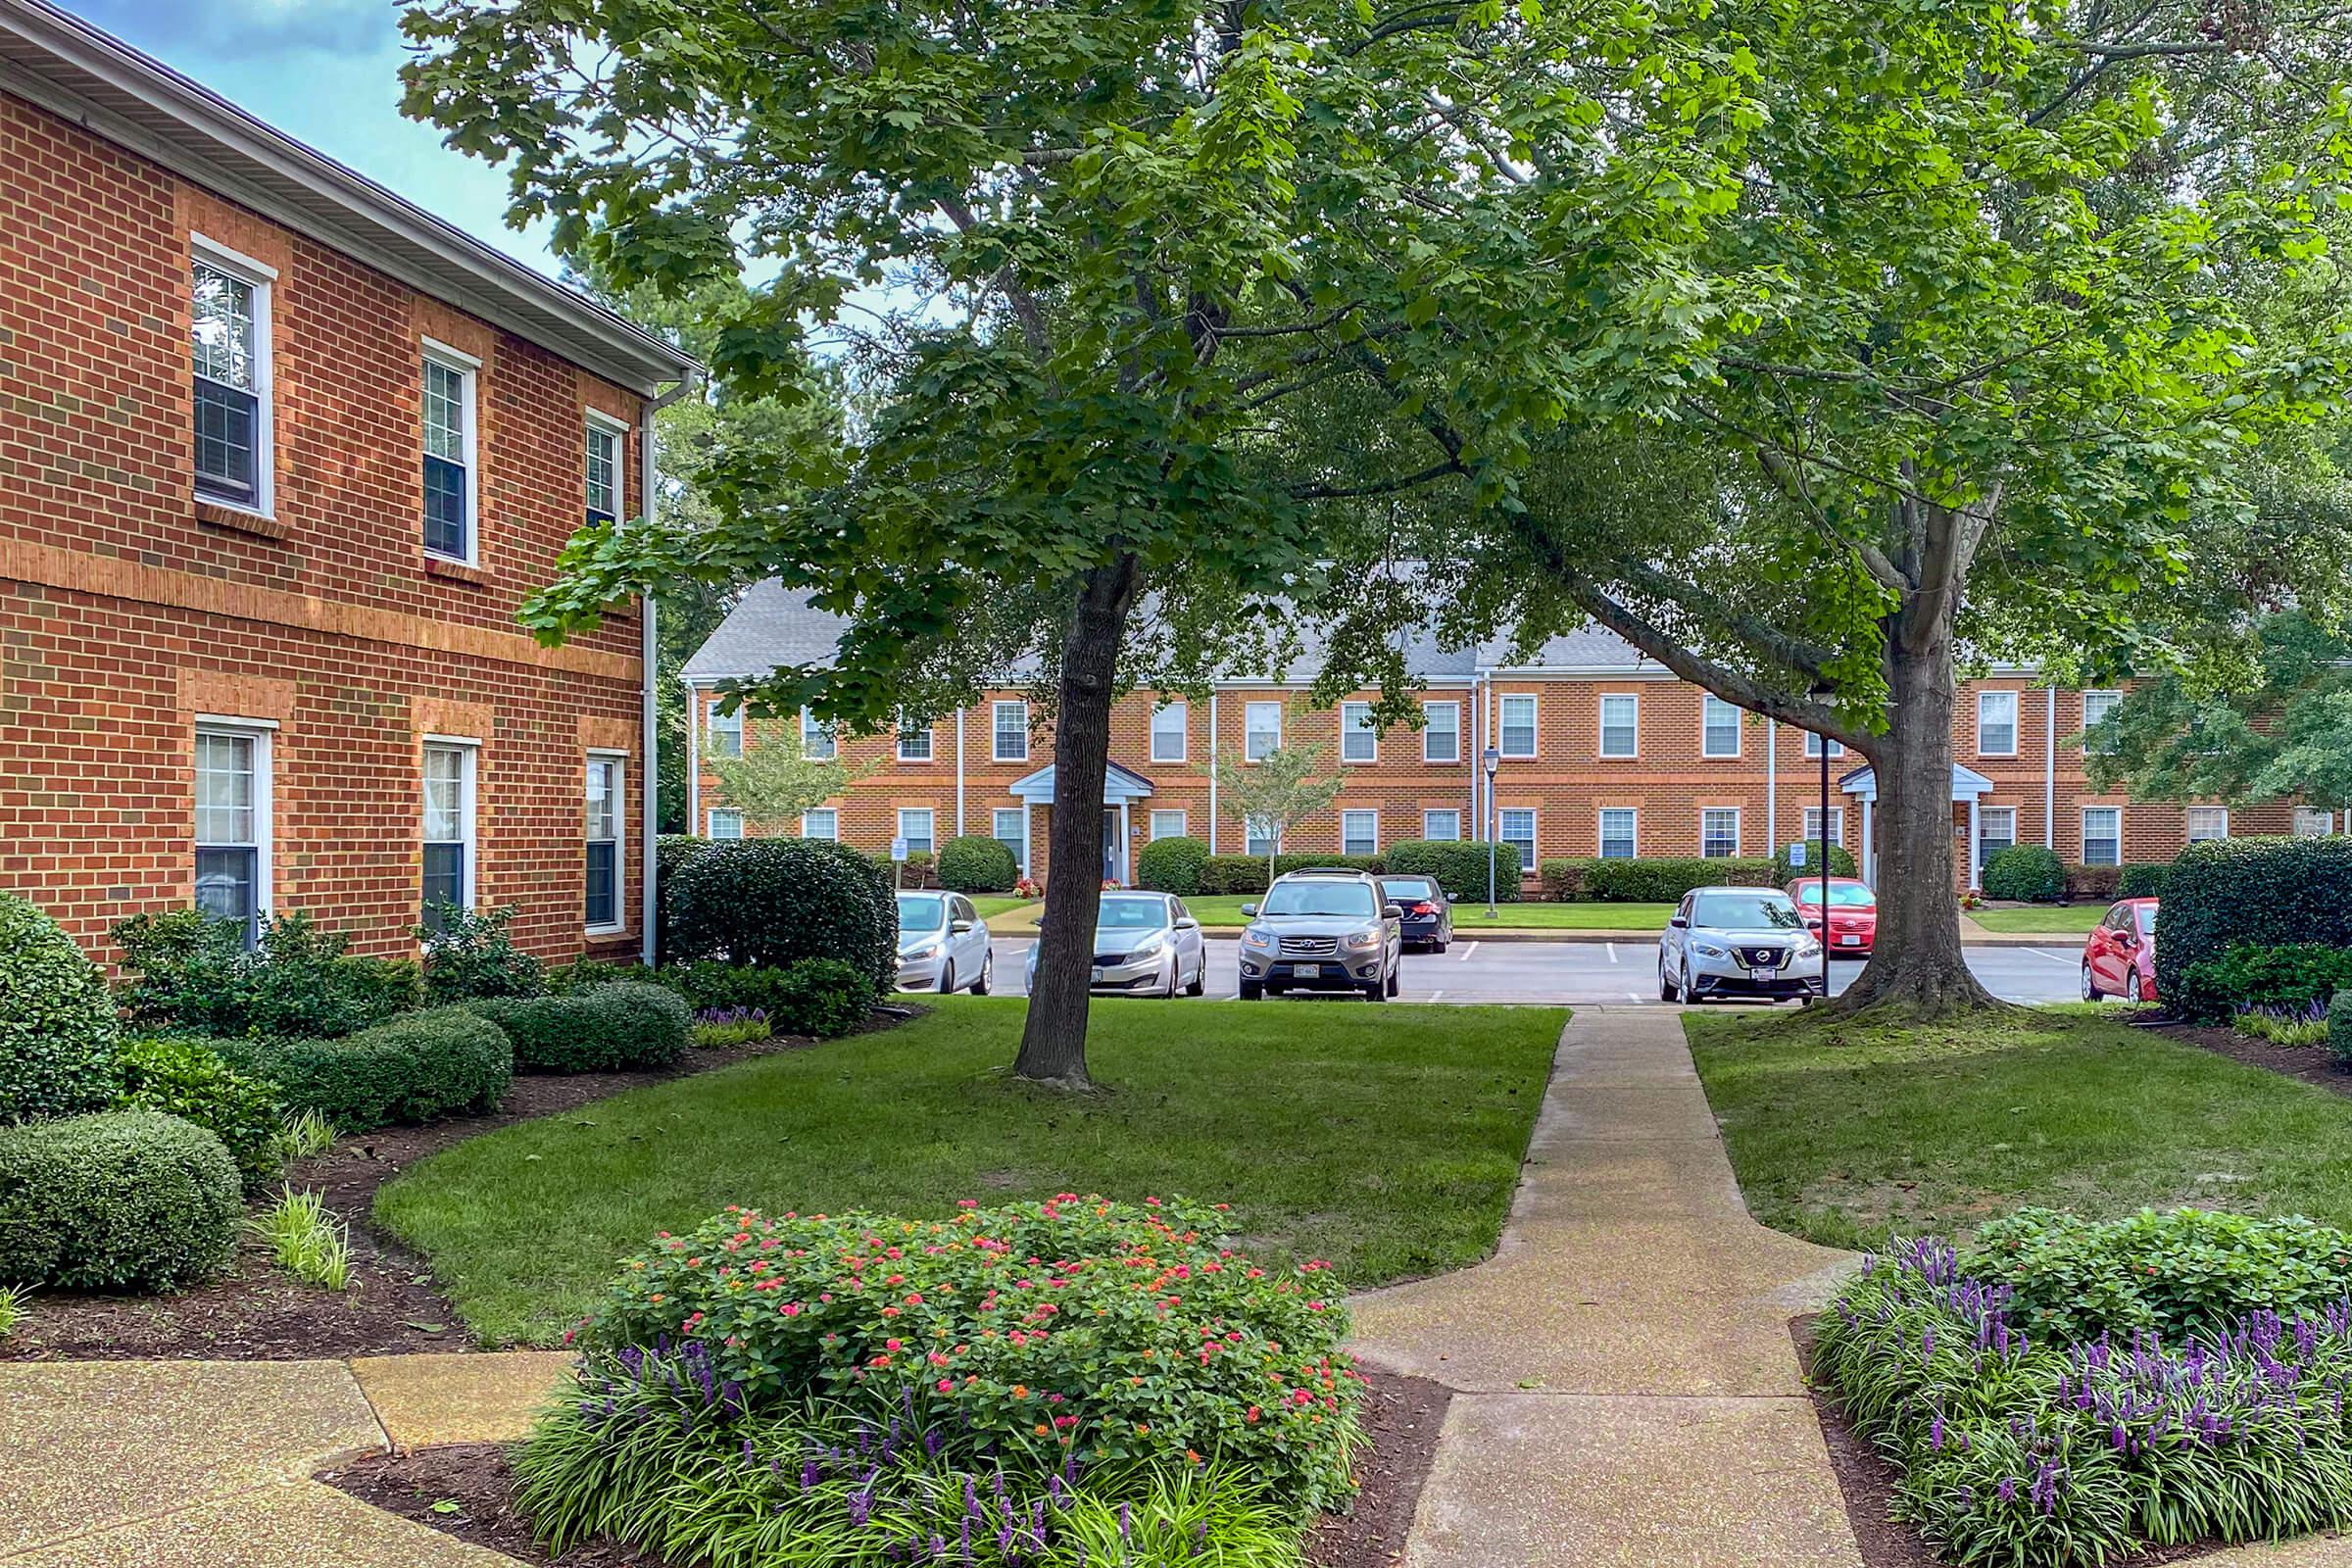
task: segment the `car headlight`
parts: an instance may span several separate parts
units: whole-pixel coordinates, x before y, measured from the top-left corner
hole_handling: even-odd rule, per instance
[[[1146,958],[1159,954],[1164,948],[1164,938],[1160,935],[1155,934],[1148,937],[1128,951],[1128,957],[1132,960]]]
[[[906,952],[902,955],[902,961],[923,961],[938,958],[943,951],[939,944],[929,944]]]
[[[1710,942],[1702,941],[1694,941],[1691,945],[1692,951],[1702,956],[1713,958],[1723,958],[1729,956],[1727,950]]]
[[[1368,951],[1378,946],[1380,942],[1380,934],[1373,932],[1349,934],[1343,939],[1343,945],[1349,950],[1358,951]]]
[[[1244,947],[1264,949],[1271,946],[1271,936],[1261,928],[1251,927],[1244,931],[1241,942]]]
[[[1801,958],[1810,958],[1819,956],[1823,950],[1817,942],[1807,941],[1796,949],[1796,957]]]

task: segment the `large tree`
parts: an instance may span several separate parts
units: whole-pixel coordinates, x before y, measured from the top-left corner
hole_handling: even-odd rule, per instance
[[[1710,332],[1763,305],[1771,279],[1696,276],[1681,258],[1736,199],[1758,116],[1747,43],[1707,20],[1710,0],[1424,4],[1417,0],[1143,0],[1104,7],[978,0],[431,0],[409,11],[408,104],[466,150],[514,161],[514,217],[552,216],[553,244],[621,284],[678,292],[745,274],[762,281],[710,320],[712,369],[733,396],[783,391],[813,336],[845,368],[857,419],[839,441],[740,449],[710,470],[711,527],[600,531],[582,539],[530,617],[558,637],[644,581],[772,571],[852,621],[833,661],[779,670],[753,695],[766,707],[879,729],[901,706],[936,712],[1030,666],[1047,672],[1057,767],[1050,864],[1094,863],[1111,700],[1123,681],[1193,681],[1217,654],[1211,628],[1274,600],[1312,607],[1331,595],[1337,562],[1393,574],[1394,498],[1441,491],[1455,514],[1505,505],[1535,437],[1573,410],[1666,414],[1702,369]],[[1047,1083],[1081,1086],[1095,878],[1050,875],[1045,943],[1016,1072]]]

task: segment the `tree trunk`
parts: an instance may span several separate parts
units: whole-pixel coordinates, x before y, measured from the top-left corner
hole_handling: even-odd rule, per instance
[[[1109,724],[1118,657],[1136,591],[1138,563],[1130,554],[1085,574],[1061,658],[1054,753],[1055,785],[1049,838],[1048,879],[1036,977],[1029,999],[1022,1042],[1013,1068],[1015,1076],[1056,1088],[1083,1090],[1091,1087],[1085,1054],[1094,938],[1100,906],[1102,817]]]
[[[1872,957],[1863,973],[1833,1005],[1841,1013],[1886,1008],[1925,1019],[1999,1005],[1967,967],[1955,894],[1951,796],[1953,755],[1951,723],[1955,700],[1954,654],[1950,616],[1934,598],[1913,594],[1891,619],[1887,646],[1890,726],[1871,756],[1878,791],[1874,843],[1878,851],[1878,918]]]

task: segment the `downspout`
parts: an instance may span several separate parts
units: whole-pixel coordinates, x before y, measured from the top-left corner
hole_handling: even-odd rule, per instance
[[[704,837],[704,828],[699,793],[699,736],[704,717],[699,689],[691,677],[681,676],[685,694],[687,721],[688,761],[687,797],[688,810],[687,835],[694,837]]]
[[[1484,811],[1483,759],[1486,742],[1487,710],[1486,695],[1487,678],[1483,672],[1474,673],[1471,696],[1473,710],[1473,721],[1469,761],[1471,789],[1472,822],[1471,841],[1475,842],[1485,820]]]
[[[1218,711],[1218,694],[1212,686],[1210,699],[1208,739],[1210,744],[1208,812],[1208,849],[1212,856],[1217,853],[1218,837],[1219,736]]]
[[[956,716],[956,816],[957,837],[962,837],[966,834],[965,815],[965,747],[964,709],[958,708]]]
[[[659,652],[656,600],[650,592],[640,595],[641,644],[641,846],[640,911],[642,961],[650,967],[656,962],[659,801],[658,679]],[[641,405],[639,462],[642,520],[650,527],[656,517],[659,492],[657,418],[660,410],[699,385],[695,372],[690,370],[668,388]]]
[[[1767,815],[1768,851],[1776,855],[1780,848],[1777,812],[1777,721],[1767,719]]]
[[[2053,685],[2045,690],[2045,799],[2044,806],[2045,849],[2054,850],[2055,775],[2055,689]]]

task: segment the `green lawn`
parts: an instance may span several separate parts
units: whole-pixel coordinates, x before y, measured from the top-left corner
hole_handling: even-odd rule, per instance
[[[2067,906],[2028,906],[2006,908],[1985,908],[1968,912],[1967,916],[1988,931],[2010,933],[2086,934],[2100,921],[2109,906],[2103,903]]]
[[[422,1250],[469,1324],[492,1342],[549,1343],[592,1303],[621,1259],[662,1229],[682,1230],[731,1201],[779,1209],[949,1213],[958,1198],[998,1200],[1070,1191],[1229,1201],[1250,1250],[1278,1258],[1328,1257],[1352,1287],[1467,1265],[1492,1249],[1512,1194],[1564,1009],[1400,1005],[1364,1008],[1096,1001],[1089,1058],[1108,1094],[1071,1101],[1006,1080],[1025,1010],[1019,1000],[941,998],[930,1013],[899,1028],[721,1069],[485,1135],[421,1162],[380,1192],[375,1214],[392,1232]]]
[[[1014,910],[1024,908],[1039,902],[1014,895],[973,895],[972,902],[982,920],[995,920]]]
[[[1482,930],[1590,930],[1654,933],[1662,930],[1675,906],[1670,904],[1607,903],[1528,903],[1496,905],[1498,918],[1487,921],[1484,904],[1458,903],[1453,906],[1456,935],[1467,936]],[[1200,896],[1186,900],[1186,905],[1207,929],[1238,928],[1246,922],[1239,908],[1245,902],[1254,902],[1263,895]]]
[[[1803,1015],[1691,1015],[1685,1026],[1750,1209],[1766,1225],[1837,1246],[1868,1246],[1891,1231],[1958,1233],[2029,1202],[2068,1207],[2098,1216],[2185,1203],[2251,1212],[2301,1213],[2336,1226],[2352,1224],[2352,1100],[2070,1006],[2013,1011],[1966,1025],[1903,1031]]]

